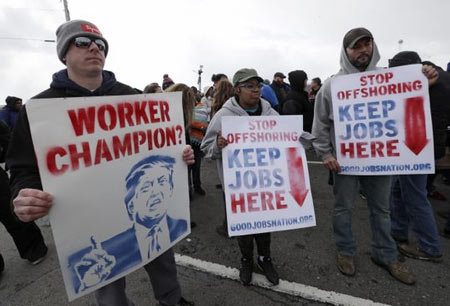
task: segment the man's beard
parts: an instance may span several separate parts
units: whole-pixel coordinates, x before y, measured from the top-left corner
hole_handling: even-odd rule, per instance
[[[363,62],[361,62],[356,59],[354,60],[350,59],[351,64],[358,69],[358,70],[363,71],[367,68],[371,60],[371,55],[368,55],[368,57],[367,61]]]

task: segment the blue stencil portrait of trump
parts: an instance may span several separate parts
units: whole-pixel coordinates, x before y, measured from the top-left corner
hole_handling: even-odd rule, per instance
[[[175,158],[165,155],[151,155],[134,164],[125,178],[125,185],[126,193],[124,199],[124,206],[130,221],[130,228],[100,243],[95,240],[95,234],[91,235],[90,240],[91,245],[80,250],[69,256],[68,261],[71,277],[75,293],[78,293],[95,286],[122,273],[139,264],[152,260],[172,246],[173,242],[188,231],[188,223],[186,219],[178,219],[169,215],[168,211],[174,190],[174,172]]]

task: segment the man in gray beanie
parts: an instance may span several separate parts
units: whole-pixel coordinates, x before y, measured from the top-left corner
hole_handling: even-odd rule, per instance
[[[108,43],[96,26],[90,22],[82,20],[74,20],[62,24],[57,30],[57,50],[58,58],[65,64],[67,68],[55,73],[50,88],[37,95],[32,99],[71,97],[83,97],[139,94],[137,90],[129,86],[116,81],[115,76],[112,72],[103,69],[108,51]],[[22,222],[30,222],[47,215],[52,207],[53,195],[43,191],[33,147],[27,115],[26,106],[18,117],[6,160],[11,172],[11,187],[15,213]],[[181,295],[181,290],[177,278],[177,274],[173,251],[170,249],[144,267],[151,280],[155,296],[161,305],[181,305],[188,306],[194,304],[185,300]],[[135,304],[127,298],[125,291],[125,278],[121,278],[101,288],[94,293],[99,305],[118,306],[130,306]],[[192,148],[187,147],[183,152],[183,158],[187,164],[195,163]]]

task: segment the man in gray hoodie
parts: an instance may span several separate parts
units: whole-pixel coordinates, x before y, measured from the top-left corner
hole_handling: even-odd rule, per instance
[[[351,229],[353,204],[359,189],[359,183],[367,195],[367,200],[370,213],[370,222],[372,230],[372,244],[371,258],[373,262],[387,270],[393,277],[402,282],[411,285],[415,283],[415,276],[409,272],[406,268],[398,263],[396,244],[391,235],[391,224],[389,206],[389,200],[391,181],[391,176],[362,176],[340,175],[340,166],[336,158],[335,136],[331,92],[331,78],[326,81],[316,97],[312,134],[317,138],[314,144],[316,152],[323,161],[325,167],[334,173],[334,191],[335,199],[333,221],[333,225],[337,249],[337,265],[339,270],[348,277],[355,274],[354,258],[356,251],[356,242]],[[376,65],[380,58],[379,51],[371,33],[366,28],[354,28],[344,36],[340,59],[340,69],[336,76],[369,71],[377,69]]]

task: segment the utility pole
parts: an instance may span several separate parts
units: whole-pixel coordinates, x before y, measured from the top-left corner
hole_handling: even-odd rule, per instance
[[[201,75],[203,72],[203,65],[200,65],[200,67],[198,71],[198,80],[197,85],[198,83],[198,89],[200,93],[202,91],[201,86]]]
[[[69,12],[67,0],[62,0],[64,5],[65,17],[66,21],[70,21],[70,14]]]

